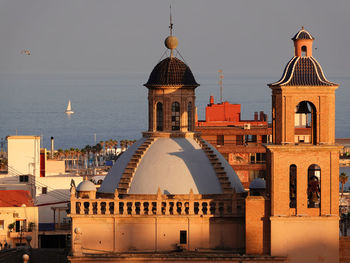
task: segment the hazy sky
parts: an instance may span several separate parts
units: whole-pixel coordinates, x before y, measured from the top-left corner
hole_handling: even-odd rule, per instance
[[[344,0],[229,0],[225,1],[213,0],[181,0],[173,1],[155,0],[129,1],[106,0],[0,0],[0,73],[11,72],[59,73],[64,72],[131,73],[149,73],[158,61],[165,50],[164,41],[168,34],[169,14],[169,6],[171,2],[173,11],[174,33],[179,39],[178,49],[194,73],[216,73],[218,69],[223,69],[225,74],[236,73],[245,73],[249,75],[271,74],[280,76],[285,65],[293,54],[293,45],[291,38],[303,25],[316,39],[314,43],[314,56],[321,64],[327,75],[350,76],[350,0]],[[19,53],[28,48],[31,52],[30,57]]]

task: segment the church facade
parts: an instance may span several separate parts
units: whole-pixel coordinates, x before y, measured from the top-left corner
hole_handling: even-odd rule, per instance
[[[339,262],[338,214],[338,154],[340,147],[334,144],[335,89],[339,86],[326,79],[319,64],[312,56],[312,36],[303,28],[294,37],[295,55],[288,64],[280,81],[268,85],[272,90],[273,143],[266,145],[267,163],[266,187],[252,189],[250,193],[245,192],[236,173],[219,152],[194,131],[195,115],[195,89],[199,86],[190,69],[184,62],[174,56],[178,40],[172,34],[164,41],[171,54],[155,66],[145,86],[148,90],[148,108],[149,130],[121,156],[109,173],[98,191],[90,181],[84,181],[71,189],[72,251],[71,262],[118,262],[127,260],[131,262],[146,261],[158,262],[162,261],[259,262]],[[299,141],[300,127],[295,127],[295,118],[302,116],[307,121],[302,129],[311,139],[307,142]]]

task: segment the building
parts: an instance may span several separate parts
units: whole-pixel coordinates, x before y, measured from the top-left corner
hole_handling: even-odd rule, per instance
[[[80,175],[68,174],[65,171],[64,161],[50,160],[47,159],[47,150],[40,148],[40,136],[8,136],[8,170],[7,174],[1,174],[0,179],[0,190],[22,190],[29,191],[39,212],[39,220],[37,228],[39,231],[39,247],[65,247],[70,238],[71,230],[70,218],[67,217],[67,213],[70,196],[70,188],[73,179],[78,185],[83,179]]]
[[[326,80],[319,64],[311,55],[313,37],[302,28],[293,39],[295,44],[295,55],[288,64],[280,81],[268,85],[272,90],[272,143],[266,145],[267,161],[266,185],[264,179],[257,179],[250,185],[255,187],[247,196],[237,175],[221,154],[210,144],[194,131],[195,88],[199,87],[189,67],[172,55],[178,41],[171,33],[165,43],[171,54],[156,65],[145,85],[148,89],[149,115],[149,130],[121,156],[106,177],[98,191],[93,183],[86,181],[71,189],[72,247],[73,255],[68,259],[72,262],[89,262],[154,261],[183,262],[187,261],[228,262],[330,262],[339,262],[338,171],[340,146],[334,144],[334,93],[338,85]],[[310,140],[300,139],[296,125],[296,114],[304,114],[300,120],[311,120],[310,127],[306,127]]]
[[[12,247],[13,248],[28,245],[28,241],[30,241],[30,245],[34,248],[38,248],[38,208],[34,206],[32,198],[28,191],[20,190],[1,190],[0,193],[0,244],[1,249]]]
[[[209,103],[206,108],[205,120],[196,121],[195,131],[200,132],[202,138],[215,147],[225,158],[236,172],[245,188],[248,189],[250,182],[257,178],[265,178],[266,174],[266,151],[262,144],[270,142],[271,140],[272,131],[268,124],[267,116],[263,111],[255,112],[253,120],[241,120],[241,104],[232,104],[226,101],[215,104],[213,96],[210,96]]]
[[[268,85],[272,91],[272,123],[273,143],[266,146],[267,152],[268,173],[267,190],[270,195],[270,255],[288,255],[290,262],[339,262],[339,153],[342,146],[335,144],[335,90],[340,86],[327,80],[320,65],[312,55],[312,46],[314,39],[303,27],[292,39],[294,43],[295,55],[288,63],[280,80]],[[300,127],[295,120],[297,115],[303,115],[305,127]],[[301,137],[300,129],[307,130],[309,138]]]

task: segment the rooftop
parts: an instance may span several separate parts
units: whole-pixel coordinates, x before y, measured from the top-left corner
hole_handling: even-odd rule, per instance
[[[21,207],[22,205],[29,206],[34,206],[34,205],[31,194],[27,191],[23,190],[0,190],[0,207]]]

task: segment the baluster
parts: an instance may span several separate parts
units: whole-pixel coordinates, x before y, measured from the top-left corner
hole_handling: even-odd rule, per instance
[[[131,215],[135,215],[136,213],[136,208],[135,201],[132,201],[131,210]]]
[[[114,201],[114,213],[115,215],[119,215],[119,201]]]
[[[110,203],[107,199],[105,203],[106,203],[105,210],[106,208],[105,213],[106,215],[110,215]]]
[[[144,203],[142,202],[140,202],[140,215],[144,215]]]
[[[170,205],[168,201],[164,201],[166,202],[165,211],[165,215],[170,215]]]
[[[199,201],[198,204],[198,215],[203,215],[203,214],[202,207],[203,209],[202,203],[204,203]]]
[[[99,214],[97,215],[102,214],[101,203],[101,201],[97,201],[96,204],[97,208],[96,206],[97,210],[97,214]]]
[[[188,203],[189,207],[189,211],[188,209],[189,212],[189,215],[193,215],[194,213],[194,201],[190,201]]]

